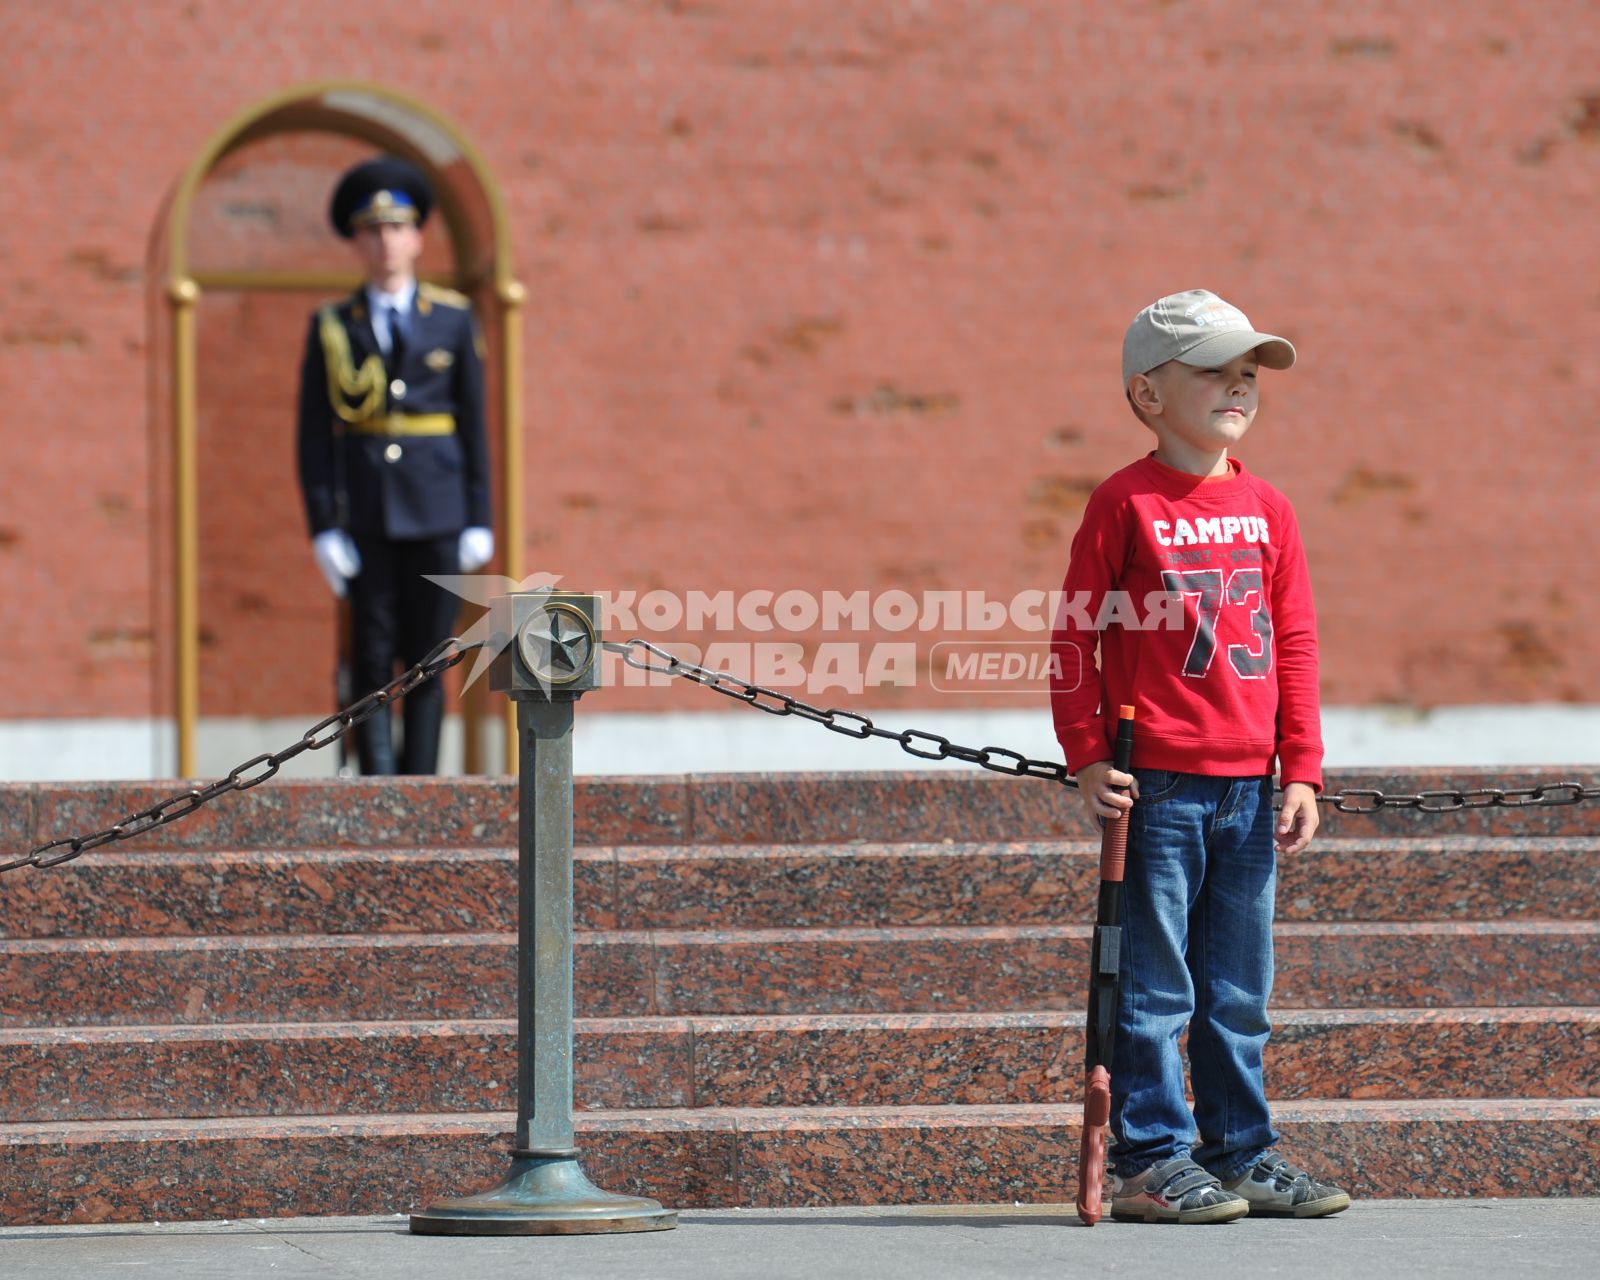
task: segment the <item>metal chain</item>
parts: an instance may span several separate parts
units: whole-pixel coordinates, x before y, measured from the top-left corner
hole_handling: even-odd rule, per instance
[[[1576,781],[1562,781],[1523,788],[1435,789],[1408,795],[1388,795],[1376,789],[1348,788],[1332,795],[1319,795],[1319,802],[1330,803],[1341,813],[1368,813],[1387,808],[1412,809],[1428,813],[1440,813],[1479,808],[1510,808],[1566,806],[1600,798],[1600,786],[1590,787]]]
[[[184,817],[223,794],[251,789],[276,775],[284,763],[309,750],[321,750],[341,740],[351,729],[422,684],[454,666],[483,645],[453,637],[436,646],[424,659],[389,683],[309,728],[298,741],[281,751],[254,756],[211,784],[164,799],[97,832],[51,840],[14,859],[0,863],[0,874],[27,866],[46,868],[63,864],[94,848],[132,837]],[[1078,784],[1062,762],[1030,758],[1003,746],[967,747],[932,732],[912,728],[896,731],[879,727],[866,715],[837,708],[819,708],[791,695],[678,659],[666,650],[639,638],[625,642],[603,642],[604,649],[620,653],[633,668],[685,679],[771,715],[798,716],[858,741],[874,737],[896,741],[906,753],[928,760],[956,760],[1010,776],[1042,778],[1074,789]],[[1465,809],[1567,806],[1600,798],[1600,788],[1572,780],[1521,788],[1438,789],[1407,795],[1389,795],[1377,789],[1351,788],[1317,798],[1344,813],[1370,813],[1390,808],[1440,813]]]
[[[28,866],[47,868],[65,863],[96,847],[129,838],[184,817],[219,796],[255,787],[276,775],[284,763],[309,750],[321,750],[337,742],[353,727],[461,661],[483,645],[453,637],[437,645],[425,658],[389,683],[309,728],[296,743],[276,753],[257,755],[210,784],[162,800],[102,830],[83,835],[60,838],[38,846],[28,854],[0,864],[0,873]]]
[[[878,727],[866,716],[837,709],[821,709],[785,693],[680,660],[666,650],[638,638],[625,642],[603,642],[606,649],[621,653],[628,666],[683,678],[770,714],[793,715],[822,724],[825,728],[856,738],[880,737],[898,742],[905,752],[926,759],[953,759],[1014,776],[1040,777],[1074,788],[1078,784],[1062,763],[1030,759],[1012,750],[993,746],[976,749],[955,744],[941,735],[915,729],[895,731]],[[1415,809],[1429,814],[1488,807],[1514,808],[1569,805],[1600,798],[1600,786],[1589,787],[1573,780],[1517,789],[1426,790],[1413,795],[1390,795],[1376,789],[1350,788],[1331,794],[1318,794],[1318,801],[1346,813],[1370,813],[1382,809]],[[664,662],[637,656],[641,650]]]
[[[877,727],[869,717],[842,709],[821,709],[785,693],[745,681],[729,673],[714,671],[679,659],[666,650],[636,637],[628,642],[603,642],[605,649],[623,654],[625,663],[636,668],[684,678],[772,715],[796,715],[857,740],[877,737],[896,741],[906,753],[926,759],[953,759],[1012,776],[1040,777],[1073,788],[1078,784],[1061,762],[1032,759],[1007,748],[989,746],[980,749],[961,746],[938,734],[911,728],[899,732]],[[665,660],[665,666],[635,655],[638,649]]]

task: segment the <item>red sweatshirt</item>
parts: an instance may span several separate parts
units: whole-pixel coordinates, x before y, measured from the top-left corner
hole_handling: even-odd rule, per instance
[[[1282,783],[1303,782],[1322,790],[1322,759],[1314,604],[1295,512],[1284,495],[1231,458],[1229,475],[1204,479],[1165,465],[1151,454],[1110,476],[1092,493],[1074,541],[1053,637],[1052,705],[1055,729],[1071,770],[1110,758],[1117,708],[1123,703],[1137,706],[1134,766],[1203,774],[1241,776],[1271,773],[1278,757]]]

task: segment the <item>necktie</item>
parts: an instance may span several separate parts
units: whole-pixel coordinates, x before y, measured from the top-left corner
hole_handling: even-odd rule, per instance
[[[403,361],[407,343],[404,314],[397,308],[390,305],[387,309],[387,317],[390,339],[390,363],[397,368]]]

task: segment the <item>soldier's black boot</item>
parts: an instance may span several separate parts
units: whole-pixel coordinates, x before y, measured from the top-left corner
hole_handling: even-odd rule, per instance
[[[436,773],[444,707],[444,690],[440,680],[436,678],[408,693],[404,700],[404,730],[400,758],[400,773],[407,775],[430,775]]]
[[[385,707],[355,727],[352,731],[355,737],[360,770],[363,776],[393,775],[397,772],[391,712]]]

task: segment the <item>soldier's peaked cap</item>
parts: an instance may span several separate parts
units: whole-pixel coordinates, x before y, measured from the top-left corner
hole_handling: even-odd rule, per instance
[[[351,238],[359,227],[382,222],[413,222],[419,226],[426,221],[433,204],[433,192],[424,174],[409,162],[398,157],[385,155],[358,164],[344,174],[334,190],[329,209],[330,220],[340,237]]]

